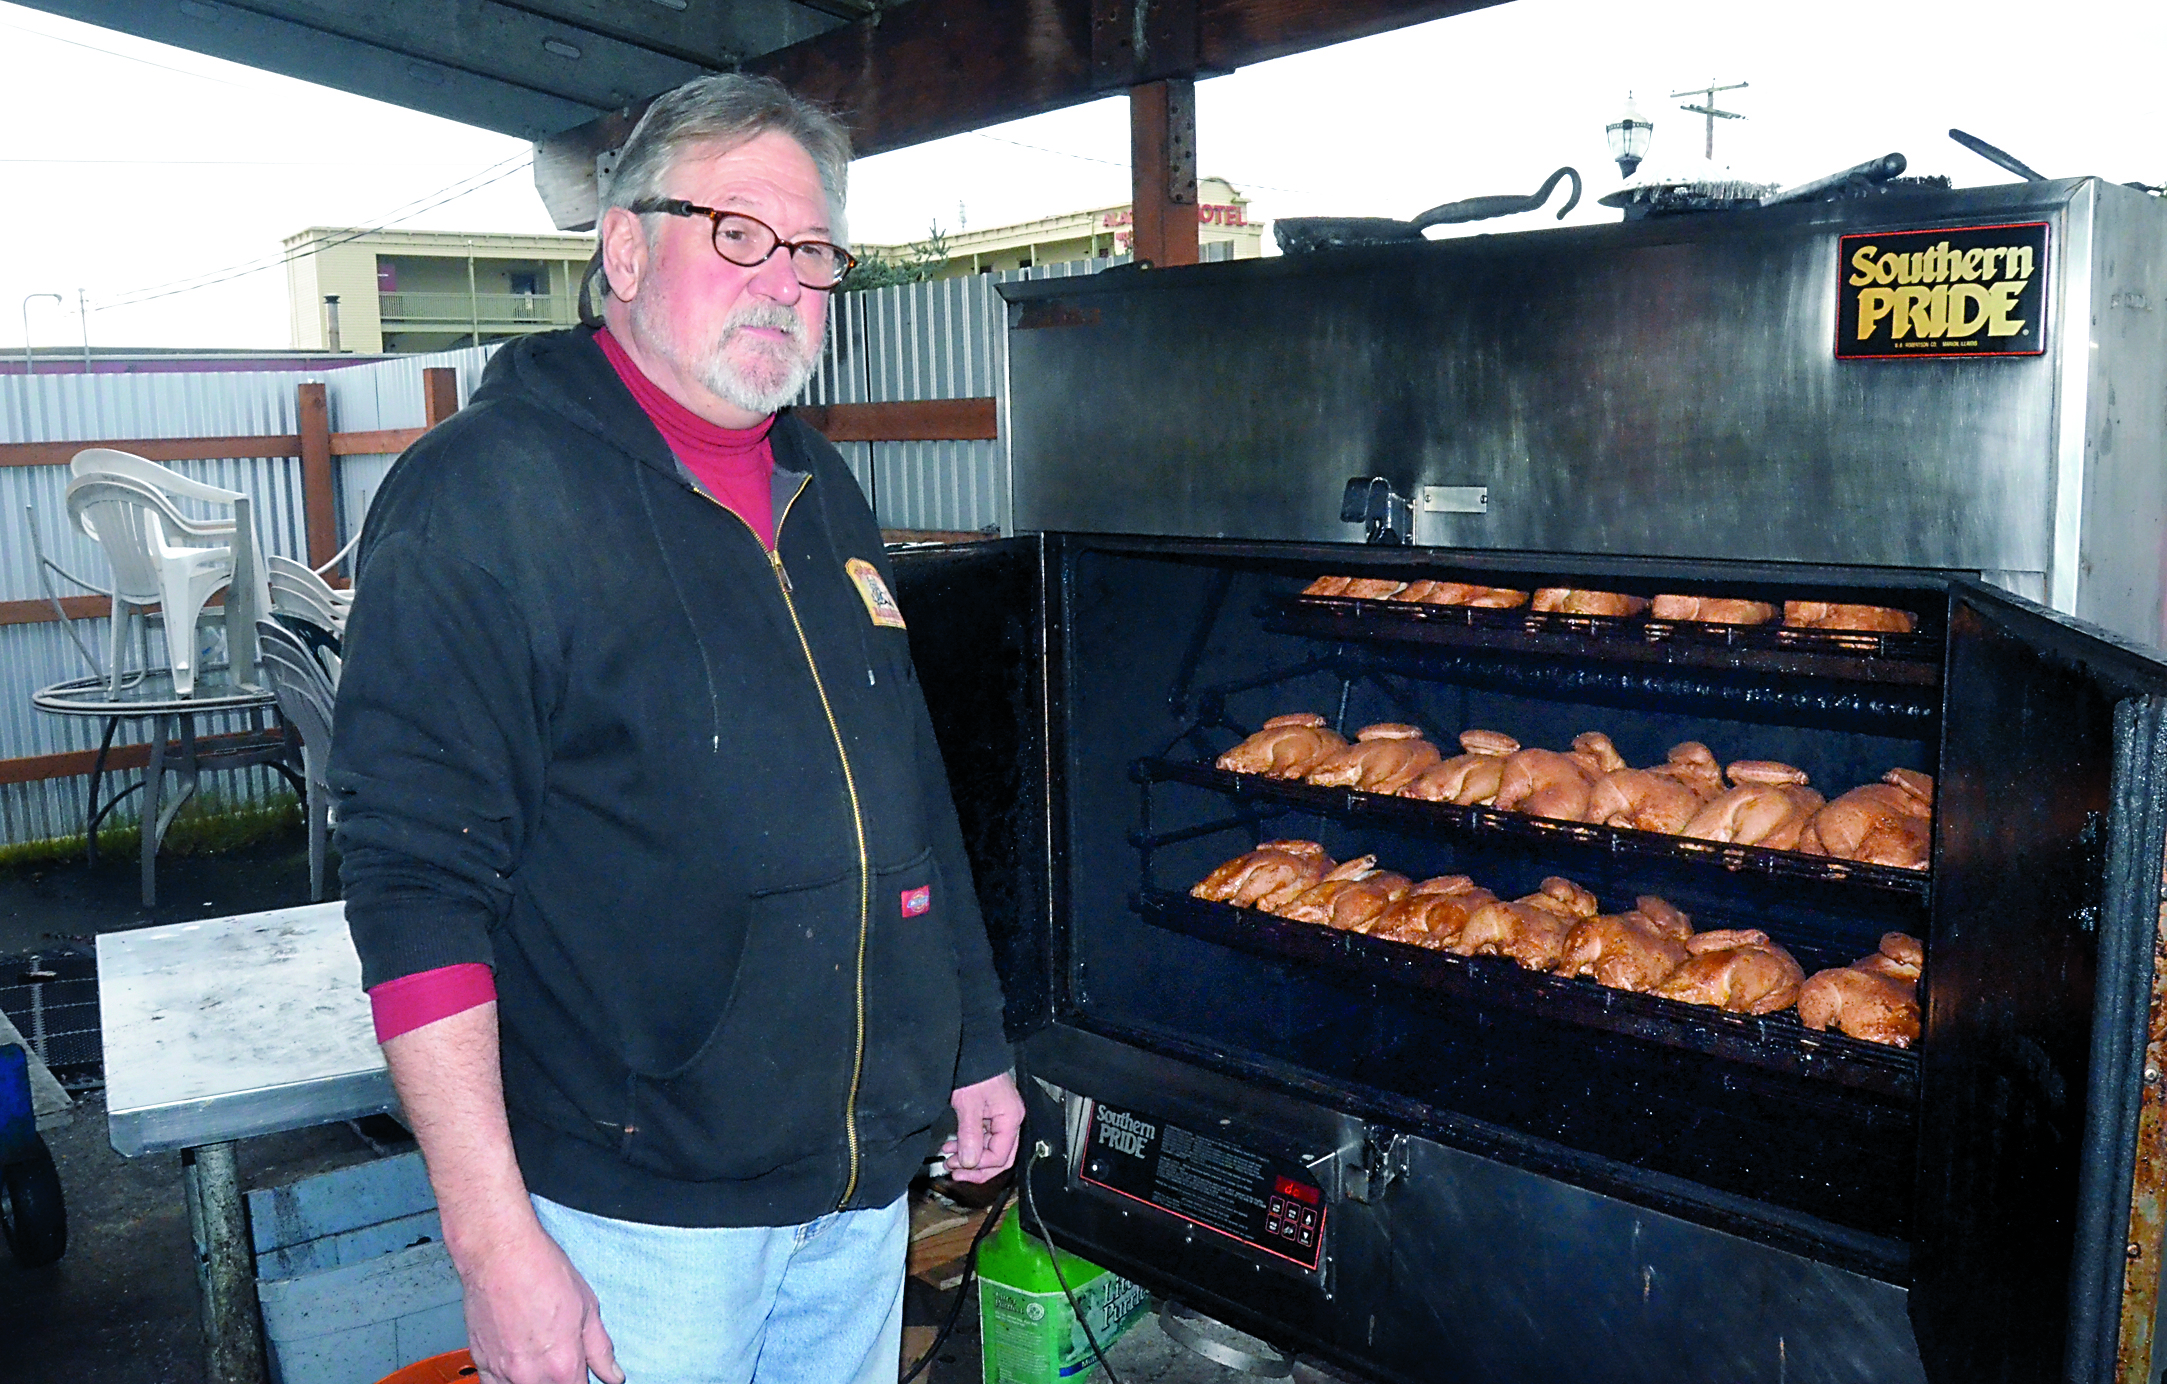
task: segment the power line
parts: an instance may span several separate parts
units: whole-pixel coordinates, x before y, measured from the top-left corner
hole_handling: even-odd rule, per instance
[[[376,223],[269,258],[249,261],[128,292],[116,300],[95,305],[94,310],[125,307],[206,288],[285,265],[395,225],[470,194],[531,166],[531,155],[522,154],[509,161],[511,166],[494,165],[393,211]]]
[[[264,91],[268,88],[252,86],[203,73],[191,71],[75,40],[65,38],[40,30],[0,21],[2,27],[50,41],[169,72],[247,91]]]
[[[1125,169],[1131,167],[1127,162],[1096,157],[1035,145],[980,131],[971,131],[975,137],[1047,154]],[[1311,190],[1279,186],[1239,179],[1242,186],[1305,196],[1321,195]]]

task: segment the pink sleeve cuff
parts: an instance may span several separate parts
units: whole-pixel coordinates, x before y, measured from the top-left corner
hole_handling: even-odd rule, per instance
[[[480,963],[462,963],[399,977],[368,990],[377,1040],[381,1043],[428,1024],[496,999],[492,968]]]

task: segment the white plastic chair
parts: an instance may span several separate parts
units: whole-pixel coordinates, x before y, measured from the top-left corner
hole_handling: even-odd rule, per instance
[[[163,609],[168,660],[177,696],[191,696],[197,675],[198,623],[210,596],[228,588],[226,619],[229,655],[236,681],[253,681],[256,661],[255,618],[268,604],[267,584],[256,556],[248,496],[188,480],[142,459],[103,449],[92,449],[93,464],[80,470],[65,491],[71,518],[105,550],[113,577],[109,680],[116,697],[124,681],[126,630],[130,618],[154,603]],[[182,514],[170,496],[175,494],[232,506],[230,517],[200,521]],[[135,468],[142,467],[183,483],[174,487]],[[110,465],[111,458],[122,458],[133,467]]]
[[[256,627],[263,668],[276,697],[281,714],[301,739],[312,902],[325,897],[325,871],[330,822],[330,794],[327,779],[336,678],[294,633],[274,619],[260,619]]]
[[[271,611],[307,620],[335,637],[343,638],[345,623],[351,608],[351,593],[331,587],[316,571],[293,559],[272,553],[264,559]]]

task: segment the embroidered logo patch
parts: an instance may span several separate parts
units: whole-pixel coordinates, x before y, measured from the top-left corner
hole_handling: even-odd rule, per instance
[[[906,628],[902,613],[876,567],[863,559],[854,558],[846,561],[845,568],[856,586],[874,625],[898,629]]]
[[[900,897],[901,912],[903,917],[914,917],[922,915],[930,910],[931,902],[931,891],[929,885],[902,891]]]

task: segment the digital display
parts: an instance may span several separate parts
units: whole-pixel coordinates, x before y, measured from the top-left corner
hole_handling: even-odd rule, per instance
[[[1282,1175],[1276,1178],[1275,1189],[1276,1194],[1298,1200],[1308,1205],[1315,1206],[1321,1204],[1321,1193],[1318,1188],[1302,1184]]]
[[[1292,1165],[1228,1141],[1182,1129],[1153,1115],[1117,1108],[1100,1101],[1095,1105],[1079,1173],[1081,1182],[1152,1206],[1310,1272],[1316,1272],[1323,1257],[1327,1212],[1321,1188]]]

